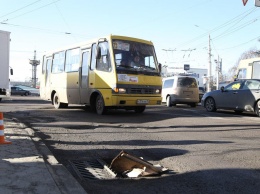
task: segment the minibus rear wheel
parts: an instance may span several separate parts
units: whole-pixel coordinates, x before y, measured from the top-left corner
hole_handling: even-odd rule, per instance
[[[57,93],[55,93],[53,99],[53,104],[55,108],[56,109],[63,108],[67,108],[68,107],[68,103],[62,103],[61,104],[60,99]]]

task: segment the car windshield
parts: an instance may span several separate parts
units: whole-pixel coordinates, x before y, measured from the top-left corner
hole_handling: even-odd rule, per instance
[[[159,75],[159,71],[155,54],[154,47],[151,45],[146,44],[137,42],[121,40],[113,40],[113,50],[115,58],[117,74],[118,73],[144,74],[151,75]]]

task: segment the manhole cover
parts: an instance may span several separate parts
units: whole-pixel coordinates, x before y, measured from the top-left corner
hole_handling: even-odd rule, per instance
[[[79,178],[83,180],[92,180],[107,179],[111,179],[115,177],[115,174],[111,171],[110,170],[103,161],[95,159],[91,159],[89,160],[83,160],[85,161],[79,160],[70,160],[69,162],[73,169],[76,173]]]

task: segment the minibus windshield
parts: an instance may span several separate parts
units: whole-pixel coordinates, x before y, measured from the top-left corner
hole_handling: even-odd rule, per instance
[[[125,73],[138,74],[157,75],[160,73],[159,72],[155,55],[154,47],[151,45],[146,44],[137,42],[122,40],[113,40],[113,51],[115,59],[117,73]]]

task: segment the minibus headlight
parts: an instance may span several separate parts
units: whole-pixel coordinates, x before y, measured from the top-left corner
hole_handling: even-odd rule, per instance
[[[160,94],[161,92],[161,90],[160,89],[156,89],[155,92],[156,94]]]
[[[124,88],[114,88],[114,90],[113,88],[114,92],[119,93],[126,93],[126,89]]]
[[[126,93],[126,89],[124,88],[119,88],[119,93]]]

